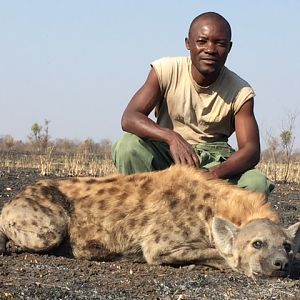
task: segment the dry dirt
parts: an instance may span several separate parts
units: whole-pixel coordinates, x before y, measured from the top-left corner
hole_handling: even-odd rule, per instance
[[[300,299],[300,264],[297,264],[292,278],[267,278],[254,280],[231,271],[225,272],[198,266],[194,268],[177,268],[165,266],[150,266],[143,264],[124,262],[95,262],[45,255],[24,253],[0,256],[0,299],[277,299]],[[288,226],[299,220],[300,214],[300,187],[295,185],[277,184],[275,192],[271,195],[270,200],[276,209],[278,209],[282,217],[282,223]],[[20,171],[0,171],[0,207],[25,186],[34,182],[41,177],[32,170]]]

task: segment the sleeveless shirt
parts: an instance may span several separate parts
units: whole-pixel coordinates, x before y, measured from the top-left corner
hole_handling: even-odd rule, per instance
[[[216,81],[207,87],[201,87],[192,79],[191,70],[192,63],[190,57],[174,57],[172,58],[162,58],[151,63],[157,75],[163,98],[160,103],[156,106],[155,113],[159,125],[173,130],[180,134],[185,140],[191,144],[195,144],[213,142],[227,142],[231,134],[235,131],[234,120],[235,115],[244,103],[256,95],[250,85],[236,74],[224,66],[221,71]]]

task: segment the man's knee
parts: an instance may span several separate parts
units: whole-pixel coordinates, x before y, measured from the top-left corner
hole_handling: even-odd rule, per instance
[[[112,148],[112,156],[115,163],[118,160],[126,161],[131,159],[132,157],[136,157],[137,153],[137,149],[141,147],[140,142],[140,138],[132,134],[125,134],[122,138],[115,143],[114,144]]]
[[[145,146],[144,141],[139,137],[132,134],[125,134],[122,138],[113,145],[112,150],[112,155],[113,161],[116,167],[119,172],[126,175],[135,173],[140,172],[151,171],[151,162],[153,158],[152,155]]]
[[[252,191],[270,194],[272,190],[273,190],[275,186],[274,185],[270,180],[258,170],[257,169],[253,169],[246,172],[241,176],[237,183],[238,186]]]

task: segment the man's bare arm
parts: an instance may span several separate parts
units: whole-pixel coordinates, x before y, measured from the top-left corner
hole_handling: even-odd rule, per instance
[[[236,135],[238,146],[238,150],[234,153],[224,162],[217,166],[210,169],[210,171],[214,177],[221,178],[229,178],[229,177],[243,172],[255,166],[259,162],[260,156],[260,147],[259,132],[257,123],[254,114],[253,110],[254,102],[252,98],[243,105],[235,117],[235,121]]]
[[[161,127],[148,117],[150,113],[161,100],[162,96],[157,76],[155,70],[151,69],[147,79],[143,86],[138,90],[129,103],[123,114],[121,124],[123,130],[134,134],[140,137],[164,142],[168,144],[175,163],[193,165],[199,168],[199,161],[197,156],[194,152],[192,147],[177,133],[169,129]]]

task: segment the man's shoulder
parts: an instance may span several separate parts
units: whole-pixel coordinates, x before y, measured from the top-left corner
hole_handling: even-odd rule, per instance
[[[251,89],[251,85],[248,82],[231,70],[224,66],[223,73],[223,79],[228,83],[231,85],[233,85],[240,88],[245,87],[250,87]]]
[[[181,57],[163,57],[153,61],[151,64],[153,66],[161,65],[164,66],[168,65],[171,66],[181,66],[188,65],[191,58],[187,57],[179,56]]]

